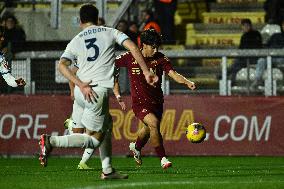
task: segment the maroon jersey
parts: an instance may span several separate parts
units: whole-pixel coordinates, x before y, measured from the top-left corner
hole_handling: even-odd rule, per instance
[[[168,58],[164,54],[157,52],[154,56],[149,58],[145,58],[146,63],[149,69],[153,72],[158,76],[159,80],[155,88],[148,84],[142,71],[139,65],[130,52],[126,52],[116,58],[115,63],[116,67],[127,67],[130,80],[131,84],[131,93],[133,106],[144,104],[161,104],[164,102],[163,97],[163,93],[161,87],[162,76],[164,70],[167,75],[170,70],[174,70]]]

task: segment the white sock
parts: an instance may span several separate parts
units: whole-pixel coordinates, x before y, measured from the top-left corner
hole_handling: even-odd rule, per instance
[[[102,170],[104,174],[107,174],[112,173],[113,169],[112,170],[111,160],[112,152],[111,131],[108,131],[106,134],[104,139],[99,148],[100,152],[100,156],[102,165]]]
[[[50,143],[52,147],[66,147],[64,148],[71,147],[76,147],[87,148],[91,148],[95,149],[100,143],[96,138],[85,134],[76,133],[76,134],[61,136],[51,136],[50,139]]]
[[[95,150],[91,148],[87,148],[87,150],[86,148],[84,152],[81,160],[80,163],[86,163],[91,157],[94,151]]]

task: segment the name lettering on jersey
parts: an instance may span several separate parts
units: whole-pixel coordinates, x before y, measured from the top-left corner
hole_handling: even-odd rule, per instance
[[[140,72],[140,68],[132,68],[132,75],[136,75],[135,74],[139,75],[141,71]]]
[[[121,54],[116,57],[117,60],[123,57],[124,56],[125,56],[131,52],[126,52],[122,54]]]
[[[99,32],[106,31],[106,28],[94,28],[92,29],[88,29],[87,31],[83,31],[85,32],[81,34],[78,36],[81,37],[85,36]]]
[[[133,64],[138,64],[138,62],[136,60],[131,63]]]

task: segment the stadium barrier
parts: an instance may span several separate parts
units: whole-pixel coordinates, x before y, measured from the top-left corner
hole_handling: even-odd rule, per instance
[[[227,77],[228,58],[230,62],[232,60],[229,58],[245,58],[252,57],[257,58],[262,57],[266,57],[267,61],[267,76],[265,80],[264,95],[267,96],[277,96],[277,86],[276,80],[273,79],[272,64],[272,58],[279,57],[284,57],[284,51],[281,49],[252,49],[248,50],[230,49],[209,49],[197,50],[189,49],[187,50],[166,50],[162,51],[165,55],[172,59],[183,59],[206,58],[204,59],[213,58],[217,58],[222,60],[221,62],[222,78],[219,82],[219,94],[224,96],[228,96],[232,95],[232,90],[230,82]],[[16,54],[16,59],[22,59],[29,58],[32,60],[37,60],[33,65],[37,67],[40,65],[38,60],[44,61],[40,64],[44,69],[41,73],[41,77],[36,81],[32,81],[35,88],[31,90],[36,92],[47,90],[51,93],[66,93],[68,90],[68,84],[62,84],[58,86],[55,81],[56,69],[54,65],[55,61],[61,56],[62,52],[60,51],[32,51],[30,52],[22,52]],[[250,94],[250,87],[249,72],[247,72],[247,84],[245,88],[248,95]],[[48,79],[55,74],[51,81],[43,81],[39,79],[43,78]],[[190,93],[187,89],[181,93]],[[163,86],[163,88],[172,87],[170,86]],[[169,93],[171,92],[171,88],[168,89]],[[165,85],[168,85],[168,82],[165,82]],[[62,91],[62,87],[66,91]],[[118,55],[122,52],[117,52]],[[127,78],[127,75],[123,76]],[[48,71],[48,73],[44,73]],[[49,84],[48,86],[45,84]]]
[[[188,156],[205,155],[230,155],[234,156],[238,155],[249,156],[284,156],[284,147],[283,143],[284,131],[283,122],[284,101],[283,97],[241,97],[203,96],[173,95],[165,96],[164,113],[161,124],[161,129],[167,154],[172,155],[184,155]],[[32,96],[12,95],[10,96],[0,96],[0,155],[5,156],[30,156],[35,155],[38,151],[38,139],[41,133],[45,133],[53,135],[62,135],[66,132],[63,127],[63,122],[69,117],[72,110],[72,102],[69,97],[60,95],[56,96],[40,95]],[[136,140],[138,128],[143,124],[136,119],[131,109],[131,100],[129,96],[124,96],[123,98],[127,106],[126,112],[121,110],[115,98],[111,96],[110,103],[110,112],[113,118],[113,155],[131,155],[128,148],[129,142]],[[193,144],[188,141],[185,136],[185,131],[188,125],[193,122],[198,122],[203,124],[207,130],[207,136],[204,142],[200,144]],[[83,149],[58,149],[53,152],[54,155],[82,155]],[[155,152],[148,143],[143,151],[143,155],[154,155]]]

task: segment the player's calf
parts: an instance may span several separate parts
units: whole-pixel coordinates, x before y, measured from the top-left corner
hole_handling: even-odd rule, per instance
[[[52,150],[52,147],[50,143],[50,136],[45,134],[43,134],[40,136],[39,145],[40,149],[40,153],[39,157],[40,163],[43,167],[46,167],[47,165],[47,158],[49,154]]]
[[[138,166],[139,164],[139,166],[142,165],[141,152],[137,150],[135,146],[136,146],[136,143],[135,142],[131,142],[129,146],[129,149],[132,151],[133,155],[134,158]]]

